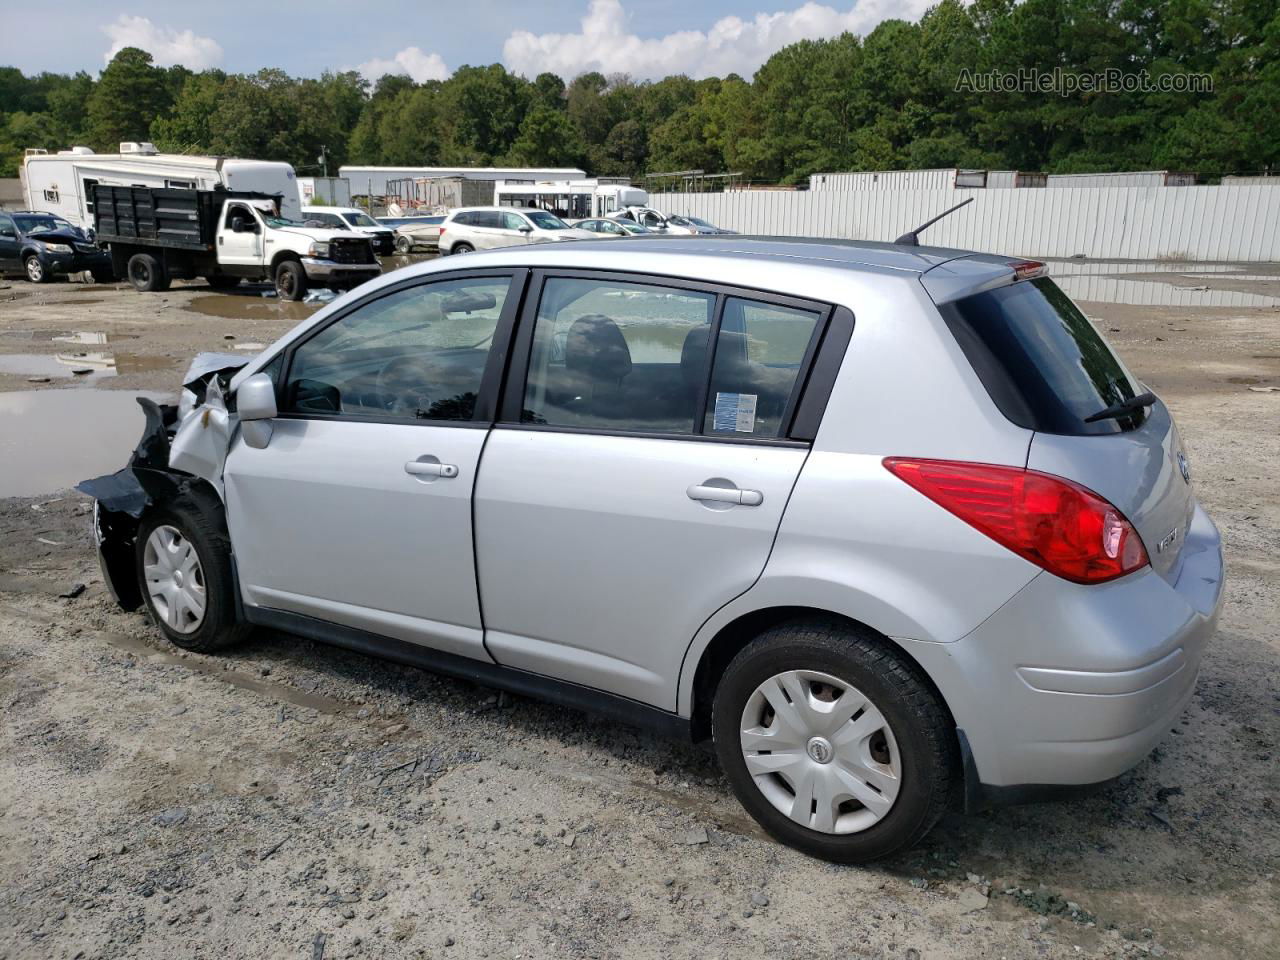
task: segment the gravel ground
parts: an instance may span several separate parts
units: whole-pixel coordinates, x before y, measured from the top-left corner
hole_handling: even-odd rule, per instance
[[[141,616],[121,613],[105,594],[90,544],[86,499],[64,490],[0,502],[0,958],[344,957],[861,958],[1280,957],[1277,735],[1280,731],[1280,504],[1280,388],[1280,339],[1276,307],[1172,307],[1085,303],[1132,369],[1172,405],[1189,448],[1199,494],[1223,530],[1230,564],[1226,609],[1191,706],[1156,752],[1112,787],[1088,799],[948,818],[918,847],[888,862],[854,869],[816,862],[769,841],[739,808],[708,751],[659,740],[576,713],[281,635],[264,633],[226,657],[204,657],[167,647]],[[70,349],[114,352],[117,371],[92,387],[172,392],[192,352],[270,340],[313,309],[263,299],[257,289],[221,296],[193,283],[160,296],[72,282],[36,288],[15,280],[0,292],[0,355],[50,355],[70,348],[50,338],[80,330],[109,334],[106,344]],[[1143,283],[1280,296],[1280,269],[1249,265],[1246,279],[1142,273]],[[37,475],[60,430],[17,444],[12,411],[0,421],[0,483],[19,452]],[[85,389],[79,374],[35,384],[11,362],[0,375],[0,402],[5,392]],[[112,470],[125,454],[107,451]]]

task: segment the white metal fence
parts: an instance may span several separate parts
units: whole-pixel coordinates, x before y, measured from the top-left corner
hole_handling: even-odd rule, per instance
[[[984,191],[932,189],[820,191],[738,191],[715,194],[655,194],[651,204],[664,212],[697,216],[729,229],[756,234],[890,241],[968,196],[976,201],[929,228],[921,242],[979,251],[1032,256],[1152,260],[1156,259],[1280,261],[1280,189],[1274,186],[1018,189]]]

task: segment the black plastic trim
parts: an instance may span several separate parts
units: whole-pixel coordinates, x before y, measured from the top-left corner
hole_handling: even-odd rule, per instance
[[[638,701],[538,674],[445,652],[291,612],[252,606],[245,609],[246,622],[388,660],[606,717],[673,739],[691,742],[691,723],[689,719]]]
[[[850,343],[855,323],[855,316],[847,306],[837,306],[829,318],[821,340],[816,348],[816,354],[809,366],[809,374],[802,391],[791,424],[789,435],[794,440],[812,442],[815,438]]]

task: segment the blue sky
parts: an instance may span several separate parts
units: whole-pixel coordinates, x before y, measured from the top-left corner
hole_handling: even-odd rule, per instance
[[[735,71],[749,76],[770,53],[795,40],[834,35],[846,30],[864,34],[888,16],[916,19],[928,4],[923,0],[746,0],[563,0],[559,2],[380,0],[364,3],[286,0],[267,3],[238,0],[186,3],[139,0],[124,4],[85,0],[63,0],[55,4],[23,4],[22,31],[15,30],[12,16],[0,37],[0,65],[17,66],[26,72],[86,70],[96,75],[113,49],[126,45],[143,46],[161,63],[181,62],[194,69],[215,66],[234,72],[252,72],[264,66],[278,66],[295,75],[316,75],[326,69],[359,69],[374,78],[384,72],[405,72],[420,80],[443,77],[460,65],[500,62],[529,77],[547,68],[567,77],[592,69],[650,78],[681,71],[696,77]]]

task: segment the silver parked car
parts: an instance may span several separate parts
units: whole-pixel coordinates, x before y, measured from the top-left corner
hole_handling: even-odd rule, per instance
[[[81,486],[97,498],[96,527],[105,577],[124,606],[143,605],[173,644],[208,653],[241,639],[252,625],[267,626],[701,740],[710,738],[738,799],[773,837],[819,858],[858,863],[915,843],[954,801],[971,810],[1107,781],[1141,761],[1186,707],[1221,606],[1223,567],[1218,530],[1194,498],[1188,461],[1168,409],[1125,368],[1094,327],[1036,263],[922,246],[696,236],[655,244],[542,244],[419,264],[372,281],[323,308],[254,359],[206,357],[191,370],[179,409],[149,408],[149,428],[130,468]]]
[[[571,227],[555,215],[545,210],[503,207],[459,208],[451,212],[440,226],[438,241],[440,255],[449,255],[508,246],[555,241],[593,239],[592,232]]]

